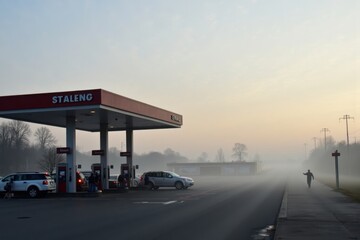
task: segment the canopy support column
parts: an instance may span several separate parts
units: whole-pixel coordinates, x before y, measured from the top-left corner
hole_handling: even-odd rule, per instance
[[[101,179],[102,185],[102,189],[107,189],[109,188],[108,181],[109,177],[108,166],[108,128],[107,124],[103,124],[101,125],[100,134],[100,149],[104,151],[104,153],[105,154],[101,155],[101,170],[102,174]]]
[[[126,152],[130,153],[127,157],[127,163],[129,167],[129,172],[131,180],[134,178],[133,173],[133,139],[133,130],[131,129],[127,129],[126,132]]]
[[[66,157],[67,161],[67,171],[68,173],[66,183],[67,181],[67,192],[71,193],[75,193],[76,191],[76,138],[76,124],[75,117],[73,116],[67,116],[66,119],[66,146],[70,148],[70,152],[68,153]]]

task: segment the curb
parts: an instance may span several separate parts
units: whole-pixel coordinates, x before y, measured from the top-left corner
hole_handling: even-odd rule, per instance
[[[287,197],[288,195],[287,188],[284,193],[282,202],[280,207],[279,216],[278,214],[278,219],[286,219],[287,217]]]
[[[287,201],[288,203],[288,193],[287,186],[286,186],[283,197],[279,212],[276,223],[276,225],[274,237],[273,240],[280,239],[282,238],[278,238],[277,233],[277,231],[279,224],[287,219],[287,213],[288,207]]]

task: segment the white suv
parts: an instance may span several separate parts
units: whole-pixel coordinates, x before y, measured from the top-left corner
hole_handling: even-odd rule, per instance
[[[45,195],[48,192],[55,191],[56,187],[55,181],[52,179],[48,173],[34,172],[20,172],[18,173],[13,173],[4,177],[0,181],[0,192],[5,192],[5,185],[11,180],[13,180],[11,190],[13,192],[23,192],[27,193],[29,197],[33,198],[38,197],[41,195]]]

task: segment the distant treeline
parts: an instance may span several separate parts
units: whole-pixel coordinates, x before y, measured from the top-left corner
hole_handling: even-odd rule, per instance
[[[27,171],[53,171],[58,162],[66,161],[64,155],[56,154],[56,140],[48,128],[41,127],[32,132],[28,123],[18,121],[3,122],[0,126],[0,177],[12,172]],[[157,152],[153,152],[141,154],[134,153],[133,160],[134,165],[139,165],[138,173],[150,170],[165,170],[168,162],[188,162],[187,158],[182,156],[178,153],[168,148],[163,153]],[[114,166],[110,173],[117,174],[120,172],[120,165],[126,162],[126,157],[120,157],[120,150],[114,147],[109,149],[108,154],[108,164]],[[90,170],[91,164],[100,162],[100,156],[91,156],[91,152],[80,152],[76,151],[76,160],[78,165],[82,165],[80,170]],[[30,140],[33,135],[33,142]]]
[[[141,173],[152,170],[167,170],[167,163],[178,162],[188,162],[187,158],[183,156],[169,148],[162,153],[160,152],[152,152],[140,154],[134,153],[133,158],[133,165],[138,165],[139,169],[135,171],[138,173]],[[113,166],[113,169],[110,169],[110,174],[119,174],[121,164],[126,163],[126,157],[120,157],[120,150],[114,147],[111,147],[108,152],[108,164]],[[78,152],[76,157],[77,159],[77,163],[82,165],[81,168],[83,171],[91,169],[91,164],[100,162],[100,156],[91,156],[91,152],[82,153]]]
[[[322,146],[312,151],[311,152],[308,159],[305,162],[305,167],[309,168],[315,173],[319,175],[335,175],[335,159],[331,154],[337,150],[340,154],[340,157],[338,158],[339,168],[339,174],[344,175],[351,177],[360,177],[360,144],[356,143],[350,144],[347,146],[346,142],[340,142],[335,144],[333,140],[330,144],[328,143],[326,147]]]

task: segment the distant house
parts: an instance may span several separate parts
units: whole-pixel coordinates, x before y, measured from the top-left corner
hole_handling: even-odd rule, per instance
[[[209,162],[205,163],[168,163],[167,166],[168,170],[175,172],[181,175],[196,176],[230,176],[247,175],[251,175],[255,174],[260,170],[260,166],[258,162]]]

